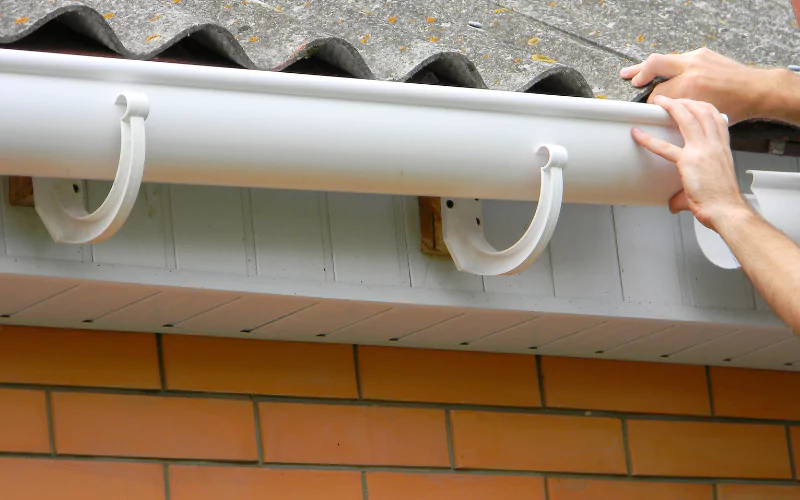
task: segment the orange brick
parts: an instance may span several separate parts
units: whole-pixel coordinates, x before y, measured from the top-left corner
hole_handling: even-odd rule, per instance
[[[633,475],[646,475],[713,477],[772,478],[791,478],[791,473],[785,431],[784,427],[769,425],[633,420],[628,422],[628,437]]]
[[[547,407],[590,409],[629,412],[700,415],[710,415],[710,408],[705,368],[700,366],[556,357],[542,357],[543,384]]]
[[[230,339],[173,335],[162,337],[166,384],[168,388],[195,391],[209,391],[318,397],[357,398],[357,391],[352,346],[315,343],[281,342],[258,340]]]
[[[264,461],[269,462],[380,465],[433,466],[449,466],[444,412],[440,410],[282,403],[260,403],[259,408]]]
[[[794,463],[795,469],[795,476],[800,479],[800,427],[790,427],[790,435],[791,447],[793,454]]]
[[[329,500],[359,500],[363,499],[360,473],[353,471],[274,470],[257,468],[187,466],[169,466],[170,500],[212,500],[225,499],[248,500],[276,499]]]
[[[57,452],[64,454],[228,460],[257,461],[257,453],[253,407],[251,402],[233,400],[101,394],[53,393],[52,397],[55,443]]]
[[[359,371],[363,398],[370,399],[471,404],[540,407],[540,399],[536,371],[536,357],[524,355],[381,347],[359,347]]]
[[[119,463],[111,462],[7,458],[0,458],[0,490],[2,498],[10,500],[45,500],[49,499],[70,500],[106,500],[110,498],[117,500],[164,500],[163,470],[159,464],[149,463]]]
[[[50,452],[45,392],[39,391],[0,389],[0,451],[13,452]]]
[[[367,488],[370,500],[479,500],[492,499],[515,500],[544,500],[543,478],[539,477],[439,474],[414,474],[383,472],[367,473]]]
[[[64,385],[118,387],[152,389],[160,388],[160,383],[155,336],[150,334],[22,327],[5,325],[0,328],[0,382]]]
[[[800,500],[800,486],[757,485],[733,484],[720,484],[717,486],[718,500]]]
[[[617,419],[470,411],[451,412],[452,432],[456,467],[466,469],[501,469],[621,474],[626,472],[621,426]]]
[[[655,500],[713,500],[713,487],[709,484],[689,484],[658,482],[643,482],[575,479],[557,478],[548,478],[549,500],[598,500],[602,499],[625,500],[636,500],[640,499]]]
[[[714,367],[710,370],[715,414],[722,416],[756,418],[800,420],[800,400],[797,396],[800,392],[800,373],[765,370]]]

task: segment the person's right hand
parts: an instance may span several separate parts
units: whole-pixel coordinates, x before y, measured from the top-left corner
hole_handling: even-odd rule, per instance
[[[684,188],[670,200],[670,209],[674,213],[684,210],[691,210],[699,222],[716,231],[723,219],[743,210],[752,210],[740,193],[730,150],[728,127],[724,117],[710,104],[684,99],[673,99],[658,95],[653,102],[668,111],[677,124],[686,144],[682,148],[652,136],[637,128],[632,129],[632,136],[641,145],[650,151],[677,165]]]
[[[750,118],[764,117],[763,105],[766,97],[772,93],[776,84],[774,70],[758,69],[744,65],[704,48],[683,54],[652,54],[642,63],[621,70],[621,78],[631,80],[632,85],[639,87],[649,84],[656,76],[669,79],[657,85],[648,99],[648,103],[652,104],[657,96],[662,95],[676,99],[683,98],[711,103],[721,112],[727,114],[731,124]]]

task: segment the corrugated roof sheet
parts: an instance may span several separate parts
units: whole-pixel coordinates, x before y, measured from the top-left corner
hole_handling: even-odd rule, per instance
[[[685,51],[704,45],[747,63],[781,65],[800,61],[796,56],[800,38],[788,0],[687,1],[683,0],[506,0],[502,2],[454,0],[367,1],[355,0],[268,1],[256,0],[88,0],[79,2],[59,0],[0,0],[0,44],[10,44],[22,40],[55,19],[127,58],[150,59],[187,40],[201,45],[246,68],[281,71],[301,60],[312,56],[356,77],[398,81],[423,80],[424,69],[455,85],[503,90],[549,92],[627,100],[639,99],[643,92],[618,79],[619,69],[653,52]]]

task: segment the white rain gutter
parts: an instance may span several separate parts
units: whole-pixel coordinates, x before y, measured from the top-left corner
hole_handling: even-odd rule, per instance
[[[531,263],[546,246],[555,227],[562,202],[663,206],[681,187],[675,166],[641,149],[629,136],[634,124],[659,138],[683,144],[671,118],[660,107],[635,103],[371,81],[0,49],[0,175],[33,176],[37,211],[56,242],[89,243],[106,239],[119,229],[132,208],[141,182],[437,196],[442,197],[445,241],[459,269],[485,275],[516,273]],[[505,251],[497,251],[484,239],[479,199],[540,200],[535,218],[521,241]],[[94,214],[85,212],[82,194],[73,192],[73,179],[115,180],[108,199]]]

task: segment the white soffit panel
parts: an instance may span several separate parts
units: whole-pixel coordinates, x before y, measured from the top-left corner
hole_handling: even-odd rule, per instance
[[[738,358],[792,338],[794,334],[787,329],[776,328],[774,329],[763,329],[758,331],[750,330],[737,330],[696,346],[687,349],[671,356],[670,360],[677,363],[714,364],[733,362]]]
[[[793,370],[800,369],[800,340],[785,328],[753,327],[725,332],[726,327],[717,324],[668,322],[651,320],[497,310],[469,309],[444,306],[397,304],[210,290],[196,290],[156,285],[132,285],[52,278],[0,275],[0,290],[19,290],[18,294],[0,293],[0,309],[16,311],[0,317],[0,324],[170,333],[218,335],[244,338],[332,342],[474,351],[487,351],[640,360]],[[97,315],[92,323],[75,323],[86,314]],[[462,345],[465,339],[474,339],[467,345]],[[64,321],[73,308],[75,313]]]
[[[240,296],[229,302],[197,314],[183,321],[178,322],[175,326],[182,330],[189,332],[228,333],[249,333],[265,325],[315,304],[314,299],[290,296],[272,296]]]
[[[800,370],[800,337],[794,336],[793,337],[778,343],[768,346],[732,360],[731,365],[738,366],[743,366],[768,369],[778,367],[787,367],[787,369]]]
[[[493,333],[524,322],[536,317],[535,313],[508,311],[484,311],[466,310],[464,314],[417,331],[399,339],[400,343],[410,345],[428,345],[434,347],[464,345]]]
[[[389,310],[374,315],[331,332],[326,336],[329,341],[349,343],[393,342],[412,333],[444,322],[466,313],[462,309],[454,308],[422,307],[412,307],[399,305]]]
[[[92,322],[110,311],[118,310],[131,303],[137,302],[158,293],[158,289],[144,286],[134,287],[119,283],[90,282],[71,288],[64,292],[29,307],[14,315],[18,318],[32,318],[71,323]]]
[[[258,328],[252,331],[253,335],[259,338],[265,338],[279,340],[294,340],[319,341],[325,337],[328,333],[391,309],[391,305],[387,304],[365,302],[328,300],[326,301],[319,301],[305,308],[294,312]]]
[[[687,325],[676,325],[620,345],[607,351],[607,355],[624,359],[631,359],[657,361],[665,361],[673,355],[682,351],[732,332],[736,328],[731,326],[707,324],[689,324]]]
[[[627,342],[641,338],[647,335],[670,327],[671,323],[650,320],[616,319],[611,319],[603,323],[566,336],[538,348],[539,353],[545,355],[587,356],[602,355],[608,350]]]
[[[167,288],[145,298],[122,307],[96,319],[93,323],[99,326],[121,325],[127,329],[140,329],[144,331],[159,330],[166,328],[173,328],[177,324],[205,311],[221,306],[236,299],[236,293],[186,289],[173,289]]]
[[[66,280],[55,280],[47,278],[9,275],[0,275],[0,314],[9,315],[46,301],[78,285]]]
[[[493,333],[470,344],[474,348],[480,350],[484,349],[488,350],[515,351],[522,347],[533,352],[540,347],[570,334],[604,323],[608,318],[577,315],[546,314],[534,318],[530,320]]]

